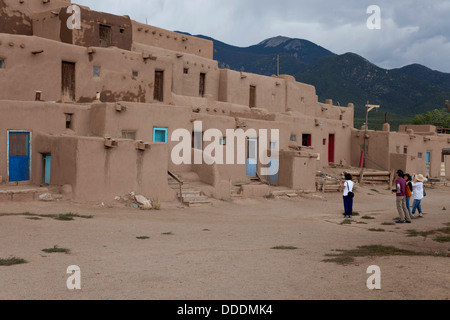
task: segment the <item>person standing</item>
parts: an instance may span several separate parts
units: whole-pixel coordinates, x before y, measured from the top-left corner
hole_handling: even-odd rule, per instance
[[[396,200],[397,208],[399,215],[400,219],[395,223],[411,223],[411,218],[409,215],[406,205],[406,182],[404,178],[405,176],[403,171],[402,170],[398,170],[396,174],[397,175],[396,186],[396,190],[392,191],[396,193]]]
[[[420,174],[419,176],[414,175],[414,180],[412,183],[414,190],[414,200],[412,212],[413,217],[415,215],[417,210],[418,210],[420,219],[421,218],[423,218],[423,214],[422,210],[421,203],[424,197],[424,187],[423,183],[425,180],[424,176]]]
[[[353,215],[353,206],[354,200],[352,196],[354,186],[354,182],[352,180],[352,175],[350,174],[346,174],[344,179],[346,179],[344,181],[340,181],[341,188],[343,191],[343,195],[345,214],[345,218],[348,219],[352,219]]]
[[[411,209],[411,203],[410,201],[412,197],[413,193],[413,191],[412,178],[410,174],[405,174],[406,186],[406,205],[410,218],[412,218]]]

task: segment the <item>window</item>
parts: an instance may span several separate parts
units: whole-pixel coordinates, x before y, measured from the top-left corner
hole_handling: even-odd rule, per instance
[[[99,25],[99,46],[102,47],[107,47],[111,46],[112,41],[111,34],[111,27],[109,26],[103,25]]]
[[[125,29],[124,28],[120,28],[120,32],[122,35],[125,31]]]
[[[408,147],[406,146],[404,146],[403,152],[405,155],[408,154]]]
[[[344,120],[343,119],[343,115],[341,113],[340,117],[340,121]]]
[[[302,146],[309,147],[313,146],[312,145],[312,138],[311,134],[303,134],[302,137]]]
[[[138,77],[139,73],[138,71],[132,71],[132,76],[134,77]]]
[[[166,128],[161,128],[155,127],[153,130],[153,142],[156,143],[167,143],[168,129]]]
[[[100,77],[101,69],[102,68],[98,66],[94,66],[93,71],[94,78],[95,77]]]
[[[221,146],[225,146],[226,144],[226,137],[222,137],[221,139],[220,137],[220,144]]]
[[[189,73],[189,69],[188,68],[184,68],[183,72],[185,73],[183,74],[188,74]]]
[[[65,113],[65,119],[66,125],[66,129],[72,129],[73,114],[69,113]]]
[[[323,139],[323,146],[326,146],[327,144],[327,139]]]
[[[0,69],[5,69],[6,68],[5,59],[1,58],[0,59]]]
[[[256,106],[256,86],[250,86],[249,93],[249,107],[251,108],[255,108]]]
[[[422,159],[423,157],[423,153],[418,153],[418,159]]]
[[[295,135],[291,135],[290,140],[292,142],[296,142],[297,140],[297,136]]]
[[[205,91],[206,74],[205,73],[201,73],[200,75],[199,90],[199,95],[200,97],[204,97]]]
[[[122,132],[122,138],[125,139],[136,140],[136,131],[132,130],[125,130],[123,131]]]
[[[203,132],[192,132],[192,148],[198,150],[203,150]]]
[[[163,102],[163,94],[164,90],[163,86],[164,76],[164,72],[162,71],[155,71],[154,91],[154,100]]]

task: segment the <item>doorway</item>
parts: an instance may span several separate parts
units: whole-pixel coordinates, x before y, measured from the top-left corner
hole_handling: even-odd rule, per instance
[[[427,152],[426,155],[426,177],[430,177],[431,171],[431,152]]]
[[[75,101],[75,90],[76,86],[75,79],[75,63],[63,61],[62,64],[62,91],[63,101]]]
[[[334,164],[335,162],[335,136],[334,134],[330,134],[329,136],[328,153],[328,160],[329,164]]]
[[[200,97],[204,97],[205,93],[206,79],[206,75],[205,73],[201,73],[200,76],[199,91],[199,95]]]
[[[163,85],[164,77],[164,72],[162,71],[155,71],[154,90],[154,100],[157,101],[163,102],[163,100],[164,94],[163,96],[164,89]]]
[[[50,185],[51,177],[51,154],[43,154],[43,184],[46,185]]]
[[[8,131],[8,173],[9,181],[11,182],[30,181],[31,146],[30,144],[31,138],[31,132],[12,131]]]
[[[257,139],[249,138],[247,141],[247,159],[246,163],[247,167],[247,176],[250,177],[256,177],[257,175],[257,154],[258,150],[257,143]]]

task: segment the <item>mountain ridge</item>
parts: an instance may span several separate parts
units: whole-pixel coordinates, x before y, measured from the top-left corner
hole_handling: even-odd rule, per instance
[[[356,106],[355,113],[355,126],[360,126],[365,119],[365,105],[368,101],[372,104],[382,105],[383,113],[371,115],[375,120],[377,130],[381,128],[385,113],[389,113],[394,125],[411,121],[414,116],[429,111],[445,107],[444,102],[450,99],[450,73],[441,72],[416,63],[399,68],[387,69],[378,66],[361,56],[351,52],[338,55],[308,40],[278,36],[266,39],[254,45],[246,47],[237,47],[203,35],[195,35],[197,37],[214,41],[214,60],[218,60],[220,68],[226,68],[238,71],[254,73],[269,76],[277,74],[277,61],[279,57],[280,73],[294,76],[297,81],[315,86],[320,102],[330,98],[342,105],[353,102]]]

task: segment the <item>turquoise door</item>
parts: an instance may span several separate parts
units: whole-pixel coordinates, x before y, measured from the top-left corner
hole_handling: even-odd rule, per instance
[[[50,185],[51,175],[51,155],[44,155],[44,184],[49,185]]]
[[[30,159],[31,154],[30,149],[30,132],[12,131],[8,131],[8,171],[9,181],[13,182],[26,181],[30,180]]]
[[[153,142],[156,143],[167,143],[167,128],[154,128],[153,131]]]

